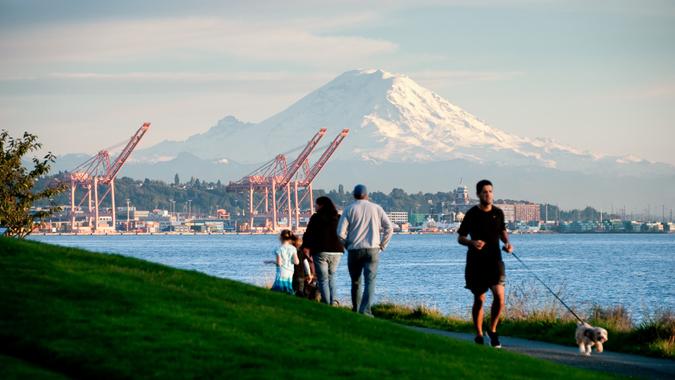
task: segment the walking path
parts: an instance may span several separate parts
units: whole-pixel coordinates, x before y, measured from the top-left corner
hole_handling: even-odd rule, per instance
[[[666,359],[658,359],[635,355],[611,352],[598,353],[594,351],[590,357],[578,354],[578,347],[566,346],[524,339],[499,336],[504,350],[515,352],[580,368],[609,372],[621,375],[654,379],[675,379],[675,361]],[[474,335],[466,333],[460,333],[426,328],[405,326],[418,331],[450,337],[455,339],[473,341]],[[486,338],[486,345],[490,341]]]

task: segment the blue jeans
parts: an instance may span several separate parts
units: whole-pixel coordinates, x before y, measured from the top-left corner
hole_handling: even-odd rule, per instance
[[[372,315],[371,306],[375,288],[375,283],[380,252],[380,248],[368,248],[366,249],[357,249],[348,251],[348,267],[352,283],[351,289],[352,305],[352,310],[363,314]],[[362,297],[360,284],[362,278],[365,278],[364,287],[364,292]]]
[[[315,267],[318,282],[318,286],[321,294],[322,302],[330,305],[334,304],[336,295],[335,284],[335,274],[341,258],[341,254],[328,254],[324,252],[320,252],[320,253],[313,255],[313,259]]]

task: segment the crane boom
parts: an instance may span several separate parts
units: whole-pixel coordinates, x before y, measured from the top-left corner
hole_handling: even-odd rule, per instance
[[[78,166],[70,172],[70,180],[83,184],[90,180],[95,176],[104,171],[109,167],[109,155],[106,150],[102,150],[86,161]]]
[[[302,166],[302,164],[312,152],[326,133],[326,128],[321,128],[308,142],[297,158],[288,165],[285,154],[278,154],[275,159],[267,162],[250,174],[235,182],[231,182],[227,187],[228,191],[248,190],[251,186],[263,188],[271,186],[273,180],[277,189],[286,186],[291,180]]]
[[[275,158],[267,162],[249,174],[234,182],[230,182],[226,187],[226,191],[230,192],[243,190],[247,190],[252,186],[256,188],[262,188],[270,184],[273,177],[276,181],[287,172],[287,161],[284,154],[278,154]]]
[[[308,143],[303,150],[298,156],[291,164],[289,169],[286,174],[278,184],[280,186],[285,186],[295,175],[307,158],[312,152],[318,144],[325,134],[327,130],[326,128],[321,128],[312,138]]]
[[[136,132],[131,138],[125,147],[112,165],[108,169],[102,177],[100,182],[105,183],[110,183],[115,177],[144,135],[150,127],[150,122],[145,122]]]
[[[311,168],[303,180],[299,184],[305,187],[312,183],[314,179],[322,169],[328,160],[332,155],[349,133],[349,129],[345,128],[339,133],[327,149],[323,153],[319,159]]]

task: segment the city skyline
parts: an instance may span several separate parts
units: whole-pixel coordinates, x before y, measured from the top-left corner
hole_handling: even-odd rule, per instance
[[[602,155],[635,155],[648,160],[675,164],[671,146],[675,132],[670,126],[675,115],[675,49],[670,42],[675,34],[674,5],[659,1],[637,4],[626,2],[508,2],[426,2],[412,6],[400,2],[344,3],[314,9],[309,2],[292,2],[282,6],[268,1],[250,4],[205,2],[196,7],[177,2],[96,4],[85,2],[50,2],[14,3],[0,0],[0,52],[6,57],[0,65],[0,122],[14,135],[26,130],[39,135],[45,147],[57,153],[92,153],[112,142],[126,139],[130,128],[144,121],[152,121],[155,128],[146,140],[146,147],[166,139],[179,140],[207,130],[225,115],[232,114],[245,121],[258,122],[284,108],[318,85],[348,69],[372,67],[403,73],[501,129],[524,136],[548,138]]]

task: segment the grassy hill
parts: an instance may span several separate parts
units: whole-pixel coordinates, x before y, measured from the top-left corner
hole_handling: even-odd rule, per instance
[[[101,254],[0,237],[0,378],[191,378],[195,377],[228,378],[459,378],[485,379],[508,378],[586,379],[611,378],[607,375],[578,370],[506,352],[415,332],[386,321],[370,319],[342,309],[329,307],[236,282],[120,256]]]

